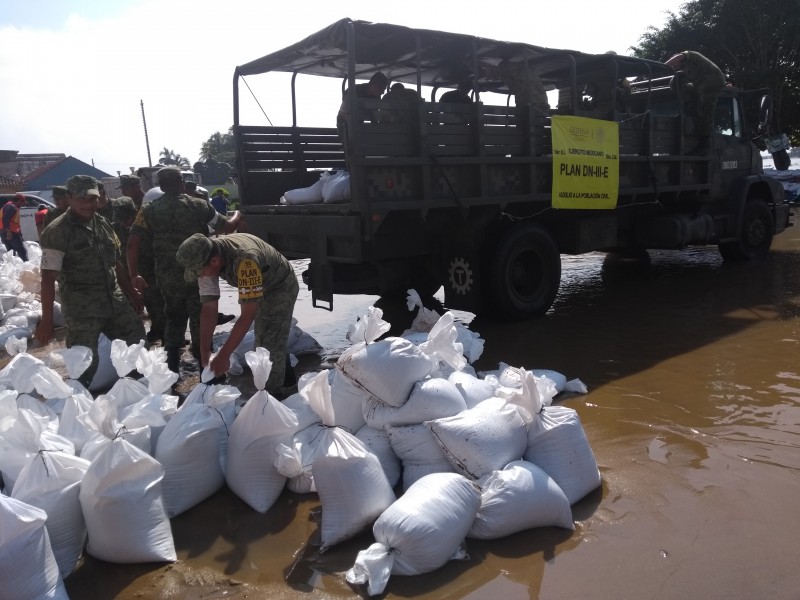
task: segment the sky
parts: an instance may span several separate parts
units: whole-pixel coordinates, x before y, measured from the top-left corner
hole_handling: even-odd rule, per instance
[[[62,153],[79,159],[111,174],[157,163],[164,147],[197,162],[202,144],[215,132],[226,132],[233,122],[233,75],[235,67],[290,45],[340,19],[348,18],[469,34],[487,38],[595,53],[610,51],[626,55],[649,27],[663,28],[670,11],[678,13],[685,0],[488,0],[407,0],[403,2],[310,0],[283,2],[279,0],[0,0],[0,150],[16,150],[22,153]],[[307,83],[299,110],[300,126],[334,125],[340,97],[339,80],[329,80],[332,85],[323,92]],[[247,78],[270,121],[276,125],[291,125],[289,89],[287,79],[259,82],[257,77]],[[242,106],[242,124],[269,124],[253,100],[244,99]],[[151,155],[144,135],[142,103]],[[303,108],[311,112],[311,121],[304,121]]]

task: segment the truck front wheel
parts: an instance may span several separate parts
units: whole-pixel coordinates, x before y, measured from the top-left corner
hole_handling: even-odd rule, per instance
[[[765,256],[768,252],[771,246],[774,234],[774,222],[772,214],[765,201],[758,199],[751,199],[746,202],[737,233],[737,239],[733,241],[720,243],[718,247],[724,260],[741,261],[751,260]]]
[[[561,265],[560,254],[556,243],[547,230],[535,223],[521,223],[512,226],[503,233],[494,251],[487,280],[490,286],[488,293],[497,317],[512,320],[520,320],[544,314],[551,306],[559,289],[561,274]]]

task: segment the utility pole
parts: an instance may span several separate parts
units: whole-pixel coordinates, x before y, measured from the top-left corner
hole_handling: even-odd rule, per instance
[[[147,151],[148,161],[148,166],[152,166],[151,154],[150,152],[149,139],[147,129],[145,114],[144,109],[143,100],[140,99],[141,110],[143,122],[145,138]]]

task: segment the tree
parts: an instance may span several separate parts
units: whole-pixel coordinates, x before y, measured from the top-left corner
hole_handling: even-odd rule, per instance
[[[184,157],[165,147],[160,152],[161,159],[157,162],[162,165],[173,165],[187,170],[191,168],[191,164],[188,158]]]
[[[236,164],[236,153],[235,142],[233,134],[233,127],[230,127],[227,133],[223,133],[217,132],[210,136],[207,141],[203,143],[200,153],[200,161],[206,161],[214,160],[220,163]]]
[[[682,5],[679,14],[669,13],[668,21],[663,29],[650,28],[640,39],[640,45],[631,48],[635,56],[663,61],[678,52],[689,49],[700,52],[715,62],[737,87],[748,89],[768,88],[772,93],[776,111],[784,128],[795,145],[800,143],[800,70],[800,36],[796,35],[800,27],[800,0],[695,0]]]

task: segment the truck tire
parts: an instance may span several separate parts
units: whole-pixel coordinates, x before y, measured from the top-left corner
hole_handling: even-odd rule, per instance
[[[719,250],[724,260],[735,261],[745,261],[760,258],[767,254],[771,246],[774,234],[774,221],[772,213],[766,203],[760,199],[751,199],[746,202],[742,215],[736,241],[719,243]]]
[[[557,245],[548,231],[538,224],[532,223],[520,223],[509,228],[503,233],[493,253],[487,279],[490,286],[488,294],[495,312],[493,316],[508,320],[520,320],[542,315],[550,308],[558,292],[561,275],[561,260]]]

